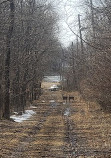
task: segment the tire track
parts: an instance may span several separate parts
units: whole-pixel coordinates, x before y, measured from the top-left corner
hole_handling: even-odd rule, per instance
[[[49,115],[51,115],[52,110],[51,108],[49,112],[49,109],[48,111],[43,113],[42,119],[39,120],[36,126],[35,126],[31,129],[32,130],[27,133],[28,135],[28,136],[22,139],[18,145],[18,147],[13,150],[15,151],[13,151],[11,156],[9,157],[12,158],[22,158],[23,156],[22,157],[23,154],[27,149],[29,145],[33,140],[34,139],[33,136],[39,132],[44,125],[44,124],[46,121]],[[30,121],[29,119],[28,121]]]

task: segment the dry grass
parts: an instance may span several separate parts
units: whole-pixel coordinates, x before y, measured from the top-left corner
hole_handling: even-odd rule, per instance
[[[69,150],[70,146],[70,140],[66,141],[66,139],[68,132],[72,134],[72,137],[76,138],[76,142],[74,145],[74,149],[76,154],[78,158],[110,158],[111,156],[111,113],[104,113],[96,103],[92,102],[88,102],[84,101],[78,92],[70,92],[72,93],[58,91],[54,92],[50,92],[46,90],[39,100],[33,103],[38,107],[35,108],[36,114],[29,120],[22,123],[8,122],[10,121],[2,120],[0,123],[0,158],[8,158],[13,155],[14,158],[16,158],[18,153],[19,153],[18,157],[23,158],[36,158],[47,157],[51,158],[55,157],[64,158],[69,157],[68,154],[64,155],[64,150]],[[71,112],[70,116],[68,118],[71,122],[72,130],[70,131],[67,130],[67,125],[65,122],[65,116],[62,115],[67,107],[69,107]],[[62,104],[62,94],[65,94],[73,96],[76,99],[69,104]],[[50,100],[55,100],[60,104],[53,108],[50,104]],[[46,89],[56,83],[43,83],[42,86]],[[48,114],[47,116],[43,114]],[[39,121],[42,120],[42,123]],[[71,157],[75,158],[75,156]]]
[[[42,87],[44,89],[48,89],[52,86],[55,85],[60,85],[60,83],[56,82],[42,82],[41,88]]]
[[[75,96],[75,102],[71,104],[72,111],[76,111],[77,112],[73,112],[70,118],[72,120],[75,127],[74,131],[77,133],[78,139],[79,140],[77,144],[78,144],[78,149],[84,148],[84,150],[89,151],[96,151],[102,154],[100,154],[102,158],[102,156],[108,158],[106,157],[111,157],[111,114],[103,112],[98,104],[93,102],[85,102],[85,100],[81,99],[81,98],[77,92],[70,94]],[[103,156],[103,154],[102,152],[109,152],[109,154]],[[86,143],[84,145],[84,141],[85,139]],[[83,142],[84,146],[82,148],[82,144]]]

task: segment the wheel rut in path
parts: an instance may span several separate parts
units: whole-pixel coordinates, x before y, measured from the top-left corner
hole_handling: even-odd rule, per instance
[[[49,110],[46,112],[47,111],[43,112],[43,113],[40,119],[36,121],[38,123],[32,127],[29,131],[26,131],[27,135],[28,136],[26,136],[20,140],[20,142],[16,148],[15,148],[10,157],[13,158],[20,158],[24,157],[23,154],[25,152],[28,150],[28,147],[33,140],[34,139],[34,135],[38,133],[40,131],[44,124],[47,119],[47,118],[51,113],[51,108],[49,112]],[[36,119],[36,116],[33,117],[33,118],[35,122]],[[29,122],[31,121],[29,119],[28,121],[27,119],[26,123]],[[31,122],[32,121],[33,121],[32,119]]]
[[[61,92],[57,91],[58,92],[51,92],[49,91],[42,95],[40,100],[35,102],[36,110],[35,108],[36,114],[32,118],[19,124],[15,128],[13,125],[13,130],[10,129],[10,135],[6,130],[4,136],[10,137],[14,140],[18,139],[18,143],[15,142],[15,147],[8,147],[8,144],[2,147],[2,151],[4,148],[6,152],[2,154],[2,158],[60,158],[111,158],[111,141],[110,132],[111,116],[110,114],[106,114],[98,110],[92,109],[87,109],[87,105],[85,101],[80,101],[78,98],[78,94],[75,93],[75,99],[77,95],[77,99],[73,102],[68,104],[63,104],[62,100],[62,96]],[[14,131],[19,131],[18,136]],[[5,126],[3,130],[6,128]]]

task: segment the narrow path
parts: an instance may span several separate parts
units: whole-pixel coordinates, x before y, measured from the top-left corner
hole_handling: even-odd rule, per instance
[[[75,95],[75,101],[67,104],[63,104],[62,100],[62,96],[60,91],[54,92],[47,91],[41,96],[40,100],[34,102],[35,110],[36,114],[28,120],[21,123],[12,123],[8,124],[8,122],[0,122],[1,127],[0,134],[0,157],[3,158],[111,158],[111,114],[106,114],[98,109],[94,108],[92,103],[90,108],[84,100],[80,100],[78,93],[74,93],[71,95]]]
[[[27,132],[28,131],[26,131],[28,135],[26,137],[22,138],[20,142],[17,147],[18,148],[15,148],[10,157],[13,158],[19,158],[24,157],[23,153],[27,151],[27,149],[32,141],[34,140],[34,135],[38,133],[41,129],[45,122],[47,118],[50,114],[50,111],[46,111],[48,112],[44,112],[42,117],[38,120],[37,119],[37,123],[32,127],[31,126],[31,130]],[[34,120],[27,120],[32,122]],[[35,116],[33,119],[36,120]]]
[[[41,110],[43,111],[38,111],[38,107],[36,110],[36,114],[34,117],[27,121],[25,121],[25,125],[26,127],[28,121],[29,127],[27,127],[31,130],[27,131],[26,129],[27,136],[21,139],[17,147],[15,148],[10,156],[12,158],[24,158],[31,157],[35,158],[48,157],[53,158],[51,157],[65,158],[63,146],[64,146],[64,141],[65,133],[64,122],[62,114],[63,114],[63,106],[61,106],[62,104],[57,101],[57,97],[55,93],[51,94],[47,93],[49,94],[42,96],[43,100],[42,101],[41,99],[39,103],[37,102],[36,104],[42,107]],[[31,122],[33,122],[34,120],[35,122],[34,126],[30,128]],[[44,103],[43,105],[39,105],[41,104],[41,101],[45,102]],[[39,119],[36,119],[36,117],[38,118],[37,114],[38,116],[39,114]]]

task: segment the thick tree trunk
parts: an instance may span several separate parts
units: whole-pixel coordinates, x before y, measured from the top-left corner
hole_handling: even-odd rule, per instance
[[[2,95],[1,90],[1,84],[0,87],[0,120],[2,117],[2,108],[3,104],[2,102],[2,98],[1,95],[2,97],[1,93]]]
[[[14,4],[14,0],[9,0],[10,6],[10,23],[7,35],[6,48],[6,53],[5,68],[5,90],[4,103],[4,107],[5,105],[4,110],[4,118],[9,119],[10,117],[10,92],[9,94],[10,90],[10,79],[9,75],[10,67],[10,59],[11,47],[10,49],[12,34],[13,34],[14,22],[14,11],[15,9]]]

